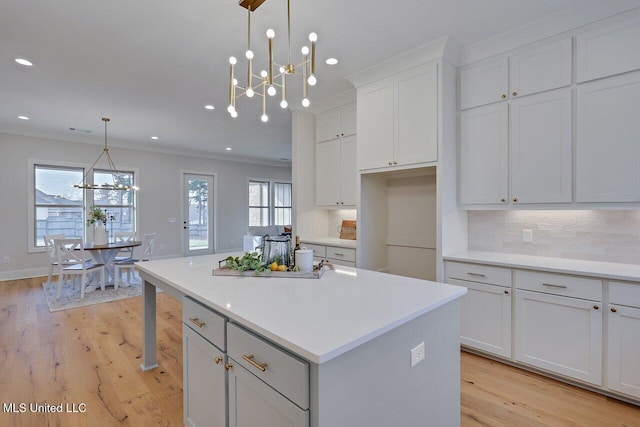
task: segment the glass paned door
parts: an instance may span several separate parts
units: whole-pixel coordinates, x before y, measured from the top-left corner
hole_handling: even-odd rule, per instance
[[[193,174],[184,174],[184,206],[183,220],[185,256],[201,255],[214,253],[213,214],[213,176]]]

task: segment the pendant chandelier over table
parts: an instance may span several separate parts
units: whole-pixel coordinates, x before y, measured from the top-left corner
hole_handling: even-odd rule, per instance
[[[288,56],[287,63],[283,65],[276,63],[273,58],[273,52],[275,33],[274,29],[268,29],[266,33],[268,41],[268,66],[266,70],[262,70],[260,75],[253,74],[253,63],[254,53],[251,49],[251,14],[266,0],[241,0],[239,5],[247,9],[248,17],[248,46],[245,55],[247,62],[247,80],[244,86],[239,85],[235,75],[235,67],[238,60],[233,56],[229,58],[230,68],[229,97],[229,105],[227,109],[231,117],[237,117],[236,100],[243,96],[250,98],[257,96],[262,98],[262,111],[261,120],[266,123],[268,119],[266,104],[268,96],[275,96],[279,88],[281,96],[280,105],[282,109],[289,107],[286,95],[287,85],[287,77],[298,74],[302,77],[302,106],[307,107],[311,104],[308,95],[308,86],[314,86],[317,81],[315,73],[315,58],[317,35],[313,32],[309,34],[310,47],[304,45],[301,50],[303,58],[301,63],[294,65],[291,60],[291,29],[290,0],[287,0],[288,48]],[[279,70],[278,74],[274,74],[274,66]]]

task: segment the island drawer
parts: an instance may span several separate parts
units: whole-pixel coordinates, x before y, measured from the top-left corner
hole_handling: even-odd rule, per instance
[[[312,244],[306,243],[301,243],[301,247],[303,247],[312,250],[313,252],[314,257],[318,257],[322,258],[326,257],[326,246]]]
[[[227,323],[228,339],[228,356],[280,393],[286,397],[302,409],[309,409],[309,364],[277,347],[251,332],[233,323]]]
[[[514,273],[514,282],[517,289],[526,290],[589,300],[596,301],[602,301],[602,282],[596,279],[549,273],[545,273],[530,271],[516,270]]]
[[[335,247],[331,246],[326,246],[326,257],[332,259],[341,260],[351,262],[355,262],[356,254],[355,250],[350,248]]]
[[[450,279],[455,279],[501,286],[506,287],[511,287],[511,269],[477,264],[457,262],[447,261],[445,264],[445,280]]]
[[[226,319],[202,304],[186,296],[183,299],[183,323],[188,326],[203,337],[223,351],[225,351],[225,325]]]

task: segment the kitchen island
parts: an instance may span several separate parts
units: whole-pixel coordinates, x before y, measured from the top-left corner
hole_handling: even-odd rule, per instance
[[[246,412],[257,412],[241,400],[259,395],[262,408],[268,392],[274,394],[278,414],[287,412],[283,405],[288,404],[294,413],[291,425],[316,427],[363,426],[458,426],[460,421],[459,300],[466,292],[466,288],[340,266],[325,272],[320,279],[302,279],[267,277],[236,277],[212,276],[212,270],[228,253],[207,256],[150,261],[136,264],[143,281],[143,370],[156,368],[155,295],[157,287],[183,302],[183,312],[192,307],[209,309],[222,323],[220,344],[208,339],[221,352],[217,359],[226,360],[228,389],[226,391],[230,426],[249,426],[254,420]],[[193,324],[205,324],[183,313],[186,333],[192,334]],[[185,395],[185,424],[195,424],[190,418],[191,404]],[[268,426],[266,413],[260,420],[261,425]],[[189,362],[184,360],[186,382]]]

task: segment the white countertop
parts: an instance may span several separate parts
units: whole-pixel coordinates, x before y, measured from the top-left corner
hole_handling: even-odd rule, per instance
[[[640,265],[607,262],[591,261],[551,257],[547,257],[479,251],[467,251],[443,256],[445,260],[480,263],[506,267],[532,269],[560,273],[582,275],[607,279],[631,281],[640,281]]]
[[[305,243],[324,245],[335,246],[345,248],[349,248],[356,249],[357,240],[342,239],[334,237],[318,237],[302,238],[301,236],[301,247]]]
[[[240,277],[212,276],[212,269],[218,266],[218,260],[226,258],[230,253],[203,256],[149,261],[135,264],[143,275],[148,275],[181,292],[186,294],[287,349],[316,364],[323,363],[465,294],[466,288],[336,265],[335,271],[325,271],[321,279],[303,279],[264,277]]]

